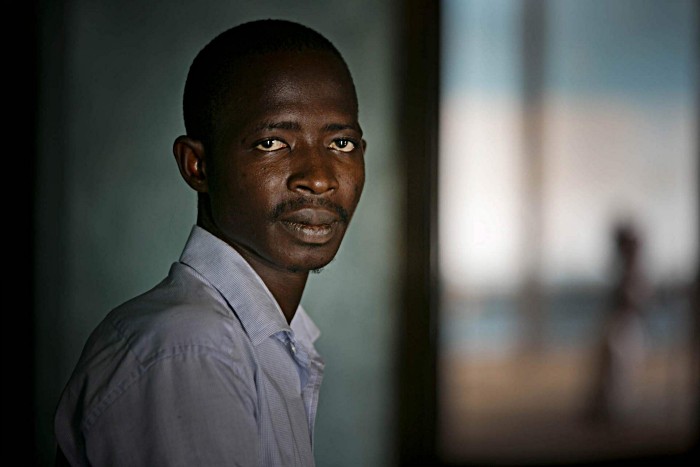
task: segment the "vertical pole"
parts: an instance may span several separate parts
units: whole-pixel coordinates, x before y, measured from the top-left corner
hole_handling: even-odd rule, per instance
[[[522,129],[524,166],[524,192],[522,209],[523,237],[521,246],[523,266],[523,279],[520,295],[521,318],[524,325],[524,348],[533,351],[539,350],[541,346],[544,319],[541,284],[541,270],[543,219],[543,137],[543,92],[544,84],[546,9],[545,0],[527,0],[523,2],[522,21],[522,76],[523,110]]]
[[[398,374],[397,455],[399,466],[434,465],[436,460],[437,404],[437,253],[436,249],[437,191],[437,158],[439,79],[439,27],[440,2],[428,0],[406,0],[404,4],[402,41],[403,53],[402,73],[403,87],[401,94],[400,121],[402,148],[405,168],[403,298],[398,334],[399,356]]]

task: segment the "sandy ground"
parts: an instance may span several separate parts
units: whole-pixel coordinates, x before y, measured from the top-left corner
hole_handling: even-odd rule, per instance
[[[621,401],[620,414],[613,423],[593,423],[584,416],[594,373],[592,354],[580,351],[527,353],[498,358],[478,359],[458,354],[446,354],[441,363],[442,384],[441,413],[441,451],[446,460],[491,464],[517,464],[557,462],[581,462],[630,456],[654,455],[688,449],[694,428],[692,415],[698,394],[692,388],[690,353],[682,349],[662,349],[650,354],[630,381],[630,387]]]

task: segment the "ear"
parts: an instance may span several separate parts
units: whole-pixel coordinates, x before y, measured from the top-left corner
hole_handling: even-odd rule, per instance
[[[363,152],[363,153],[365,152],[367,147],[367,143],[366,140],[362,139],[361,144],[362,144]]]
[[[205,150],[201,141],[193,139],[185,135],[177,137],[173,145],[173,152],[181,175],[188,185],[197,192],[204,193],[208,191],[208,183],[206,173]]]

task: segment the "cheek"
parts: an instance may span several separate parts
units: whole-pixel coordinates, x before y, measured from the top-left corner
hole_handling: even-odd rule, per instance
[[[219,215],[229,218],[230,223],[243,216],[248,216],[248,207],[251,203],[251,193],[250,186],[254,178],[251,172],[232,165],[218,166],[215,176],[211,177],[210,186],[213,186],[212,200],[215,204],[215,210],[219,212]]]
[[[362,193],[365,179],[364,170],[364,165],[359,164],[351,170],[347,171],[343,179],[343,183],[348,187],[347,194],[348,192],[349,201],[352,205],[353,209],[357,203],[358,203]]]
[[[355,196],[354,201],[356,205],[358,203],[362,193],[363,187],[362,185],[356,185],[355,187],[354,194]]]
[[[365,175],[364,164],[363,164],[360,169],[358,175],[356,186],[356,194],[357,200],[359,200],[361,193],[362,193],[365,181]]]
[[[249,211],[253,211],[258,215],[264,215],[269,216],[279,202],[284,201],[287,188],[286,179],[282,170],[276,167],[266,166],[260,166],[251,168],[241,173],[239,177],[239,185],[236,189],[237,195],[241,198],[246,200],[246,205],[250,207]]]
[[[231,168],[230,175],[225,182],[227,185],[228,191],[238,196],[243,195],[251,196],[258,187],[263,184],[266,177],[264,169],[257,167],[244,166],[242,167],[235,167]]]

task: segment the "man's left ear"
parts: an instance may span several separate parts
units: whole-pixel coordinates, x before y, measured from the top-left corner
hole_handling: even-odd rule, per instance
[[[183,135],[178,137],[173,144],[173,152],[181,175],[188,185],[197,192],[204,193],[208,191],[208,181],[206,175],[206,165],[205,150],[201,141]]]
[[[362,139],[361,144],[362,144],[363,152],[363,153],[365,152],[367,147],[367,143],[366,140]]]

